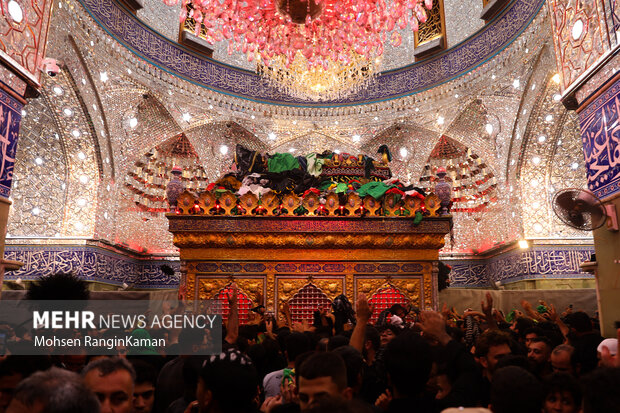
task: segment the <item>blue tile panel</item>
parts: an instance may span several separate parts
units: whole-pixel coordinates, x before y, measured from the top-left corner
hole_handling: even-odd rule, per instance
[[[96,281],[110,284],[121,285],[125,283],[134,288],[155,289],[161,289],[178,288],[179,280],[175,275],[171,277],[161,272],[161,266],[166,263],[178,274],[180,265],[178,261],[157,260],[140,260],[121,254],[96,247],[84,246],[75,247],[55,246],[7,246],[5,250],[5,259],[21,261],[25,264],[21,269],[5,273],[5,280],[32,280],[55,273],[72,273],[88,281]]]
[[[451,286],[456,287],[488,287],[493,282],[507,283],[524,280],[573,278],[593,278],[592,274],[581,272],[580,264],[589,260],[594,251],[592,246],[556,246],[552,247],[536,247],[527,251],[511,251],[486,260],[466,260],[444,261],[453,267],[450,274]]]
[[[618,80],[584,109],[579,114],[580,127],[586,167],[588,186],[600,199],[609,198],[620,193],[620,129],[618,125],[620,121],[620,80]]]

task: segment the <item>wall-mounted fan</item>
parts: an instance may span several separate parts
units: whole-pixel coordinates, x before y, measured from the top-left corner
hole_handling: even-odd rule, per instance
[[[574,228],[585,231],[591,231],[601,227],[607,222],[607,229],[614,231],[618,231],[618,220],[614,204],[605,205],[591,192],[587,190],[575,188],[568,188],[560,191],[555,195],[552,204],[553,210],[560,220],[567,225]]]

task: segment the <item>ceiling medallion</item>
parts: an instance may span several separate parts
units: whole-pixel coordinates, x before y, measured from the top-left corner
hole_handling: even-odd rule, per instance
[[[302,92],[287,81],[305,71],[315,71],[311,76],[316,81],[304,88],[311,91],[306,97],[319,100],[331,85],[337,89],[336,96],[342,96],[342,87],[354,79],[353,87],[359,84],[358,79],[366,79],[376,72],[375,59],[381,56],[389,33],[396,28],[403,30],[409,27],[416,32],[420,24],[426,22],[428,10],[432,9],[432,0],[289,0],[182,0],[181,21],[190,18],[196,21],[196,36],[204,37],[210,44],[227,40],[230,54],[236,49],[247,56],[248,61],[259,60],[259,65],[268,68],[259,71],[271,80],[275,80],[285,91]],[[402,41],[398,32],[393,32],[388,40],[397,47]],[[162,0],[169,5],[177,4],[179,0]],[[342,78],[337,83],[332,81],[333,76]],[[280,78],[284,83],[278,83]]]

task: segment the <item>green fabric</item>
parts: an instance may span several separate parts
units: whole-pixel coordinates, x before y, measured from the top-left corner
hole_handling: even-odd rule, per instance
[[[376,199],[380,198],[384,195],[386,191],[395,186],[391,186],[387,185],[382,182],[370,182],[363,185],[357,191],[360,197],[364,198],[365,196],[369,195]]]
[[[516,317],[515,311],[513,310],[510,312],[509,312],[505,319],[509,323],[513,322],[513,321]]]
[[[292,212],[296,215],[303,215],[307,213],[309,211],[303,206],[299,206]]]
[[[335,190],[335,193],[346,193],[346,192],[348,189],[348,185],[345,183],[338,183]]]
[[[415,216],[413,222],[414,225],[417,225],[422,221],[423,217],[422,213],[420,211],[416,211]]]
[[[404,208],[401,210],[400,208],[395,211],[394,210],[394,215],[397,216],[406,217],[410,215],[410,211],[408,209]],[[386,210],[385,215],[389,215],[389,214]]]
[[[325,180],[327,181],[323,181],[317,188],[318,189],[321,191],[323,191],[327,189],[332,185],[334,184],[334,182],[330,180]]]
[[[268,171],[277,173],[299,168],[300,167],[299,162],[296,158],[289,153],[275,153],[272,157],[268,159]]]
[[[311,175],[315,177],[320,176],[325,160],[322,158],[318,158],[316,153],[311,153],[306,155],[307,163],[307,172]]]

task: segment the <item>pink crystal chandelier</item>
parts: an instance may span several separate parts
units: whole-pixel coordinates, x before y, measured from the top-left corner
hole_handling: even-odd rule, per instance
[[[229,41],[228,53],[232,54],[235,48],[246,55],[250,62],[259,57],[267,67],[274,57],[283,57],[288,68],[299,52],[307,61],[309,67],[322,67],[328,71],[330,60],[345,65],[350,63],[353,54],[360,55],[370,60],[381,55],[389,34],[389,42],[394,46],[399,46],[402,41],[401,34],[393,28],[417,30],[419,25],[427,20],[426,9],[431,10],[433,0],[182,0],[181,22],[190,17],[196,21],[196,31],[200,32],[202,24],[206,30],[206,40],[211,44],[225,40]],[[162,0],[168,5],[175,5],[180,0]]]

